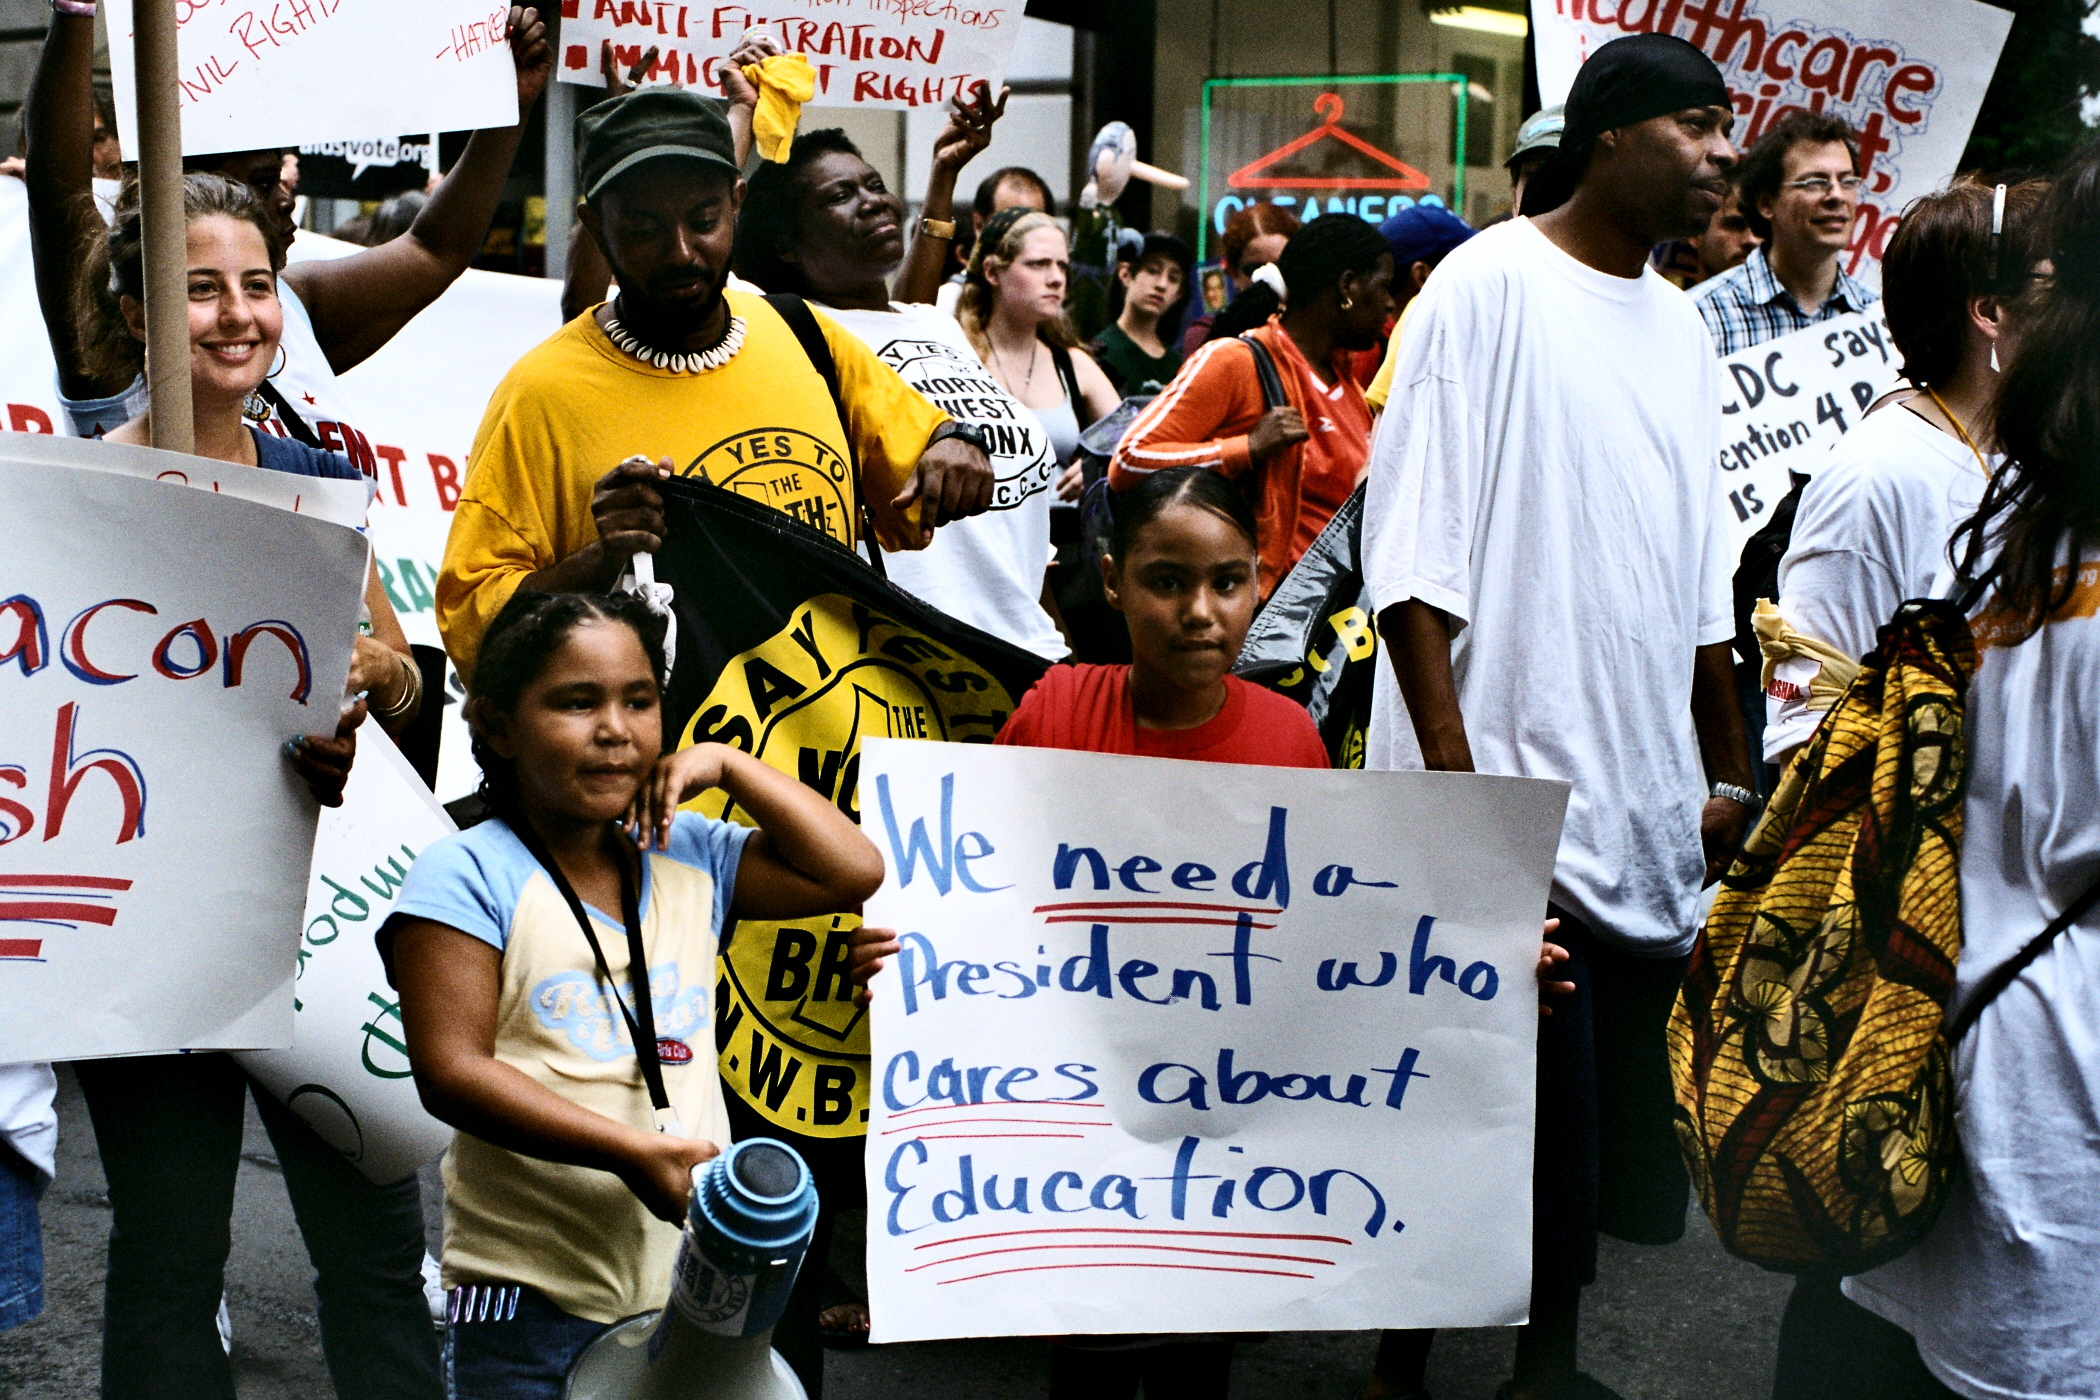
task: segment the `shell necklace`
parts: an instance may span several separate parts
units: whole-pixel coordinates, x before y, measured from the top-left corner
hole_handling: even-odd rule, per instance
[[[746,324],[741,317],[730,315],[726,333],[716,345],[704,351],[679,353],[661,351],[646,346],[622,325],[614,312],[608,315],[604,327],[607,336],[618,349],[632,358],[660,369],[683,374],[705,373],[722,367],[738,354],[744,341]]]

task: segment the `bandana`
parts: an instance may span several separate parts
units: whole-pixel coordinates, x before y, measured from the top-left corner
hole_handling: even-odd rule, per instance
[[[1675,36],[1654,33],[1625,36],[1603,45],[1580,67],[1565,104],[1565,125],[1558,150],[1526,185],[1522,213],[1533,216],[1559,206],[1572,194],[1588,164],[1597,138],[1603,133],[1688,108],[1732,105],[1726,84],[1714,62],[1693,45]]]

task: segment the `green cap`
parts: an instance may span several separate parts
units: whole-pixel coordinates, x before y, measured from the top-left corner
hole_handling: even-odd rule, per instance
[[[1512,165],[1521,157],[1536,151],[1554,151],[1559,147],[1565,123],[1563,105],[1556,104],[1544,108],[1525,119],[1518,129],[1515,147],[1505,162],[1505,166]]]
[[[685,89],[658,86],[640,88],[598,104],[577,115],[575,128],[579,192],[585,200],[594,199],[612,179],[641,162],[664,157],[681,157],[711,164],[733,177],[739,174],[724,103]]]

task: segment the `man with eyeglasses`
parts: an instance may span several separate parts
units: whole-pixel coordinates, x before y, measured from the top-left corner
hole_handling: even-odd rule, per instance
[[[1800,110],[1785,117],[1768,129],[1743,158],[1738,174],[1740,204],[1752,232],[1764,241],[1736,269],[1697,287],[1692,294],[1719,355],[1726,356],[1877,302],[1879,295],[1846,273],[1841,265],[1857,213],[1861,188],[1856,134],[1842,118]]]

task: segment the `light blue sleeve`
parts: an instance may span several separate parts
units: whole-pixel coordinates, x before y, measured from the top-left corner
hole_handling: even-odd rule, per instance
[[[730,921],[736,878],[743,850],[754,829],[688,812],[681,812],[674,818],[666,855],[684,865],[709,872],[715,883],[715,933],[721,939]]]
[[[526,882],[538,867],[521,843],[500,821],[489,821],[443,840],[421,852],[407,877],[388,923],[406,917],[426,919],[455,929],[504,950],[514,912]]]

